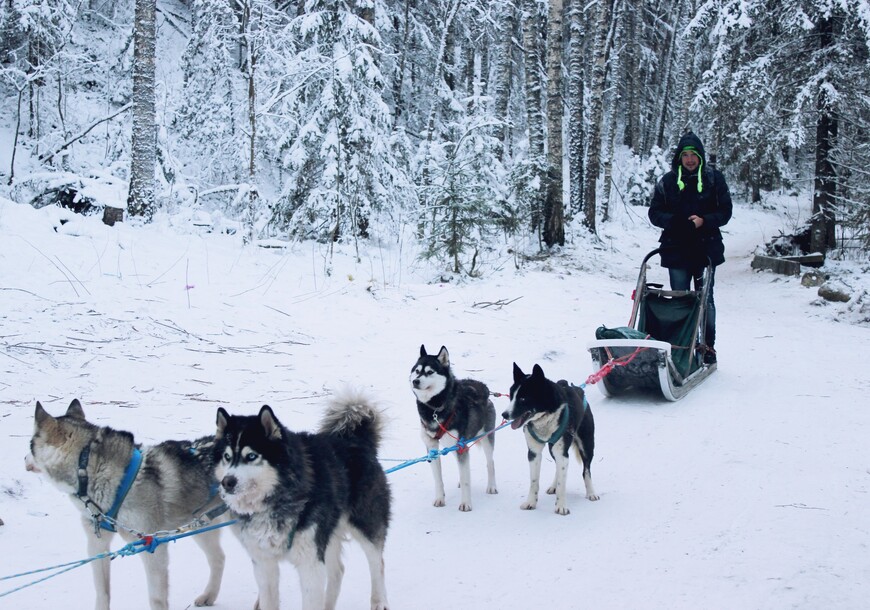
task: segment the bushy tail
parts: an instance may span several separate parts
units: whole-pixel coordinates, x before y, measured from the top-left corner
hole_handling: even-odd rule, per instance
[[[333,396],[329,402],[324,416],[321,422],[320,432],[334,435],[351,440],[355,440],[369,445],[376,450],[380,442],[383,425],[383,416],[373,400],[360,390],[346,389]]]

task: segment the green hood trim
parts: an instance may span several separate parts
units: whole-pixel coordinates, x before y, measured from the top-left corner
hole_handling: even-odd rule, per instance
[[[702,177],[703,163],[703,158],[699,156],[700,161],[697,172],[698,179],[697,182],[697,192],[700,193],[703,191],[703,181]],[[680,191],[684,191],[685,185],[682,179],[682,172],[683,166],[680,164],[677,171],[677,184]],[[689,150],[693,147],[687,147],[683,150]],[[692,152],[696,152],[693,149]]]

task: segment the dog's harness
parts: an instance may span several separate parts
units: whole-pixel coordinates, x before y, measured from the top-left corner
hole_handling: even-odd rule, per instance
[[[433,420],[437,424],[439,428],[434,437],[435,440],[439,440],[443,438],[444,434],[448,432],[449,426],[455,414],[455,411],[451,413],[445,422],[440,422],[438,418],[438,412],[434,410],[433,415]]]
[[[98,536],[100,529],[115,533],[115,519],[139,471],[143,457],[142,451],[138,448],[134,447],[128,464],[116,494],[114,502],[108,512],[103,512],[99,505],[94,502],[87,494],[88,480],[87,470],[91,449],[91,442],[82,449],[80,454],[77,474],[78,478],[78,487],[76,495],[91,513],[94,522],[95,532]],[[92,506],[97,510],[92,510]]]
[[[558,441],[563,435],[568,425],[570,413],[567,405],[565,405],[559,426],[555,432],[546,441],[538,437],[534,430],[532,422],[527,425],[530,434],[537,442],[552,445]]]

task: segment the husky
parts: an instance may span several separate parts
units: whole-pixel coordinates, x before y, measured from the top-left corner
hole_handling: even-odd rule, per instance
[[[279,610],[279,560],[288,559],[298,570],[304,610],[330,610],[335,607],[344,571],[341,555],[342,545],[348,534],[360,543],[371,569],[371,610],[386,610],[388,606],[385,586],[383,553],[390,517],[391,493],[377,455],[382,425],[380,412],[361,394],[349,392],[330,401],[318,433],[293,432],[281,424],[269,406],[263,406],[257,416],[231,415],[221,407],[217,412],[216,475],[221,487],[220,493],[237,522],[233,528],[251,558],[258,587],[257,610]]]
[[[446,347],[442,346],[436,357],[427,353],[425,346],[421,345],[419,358],[412,368],[409,379],[416,401],[423,441],[429,452],[437,451],[440,443],[445,434],[453,439],[466,441],[481,435],[480,441],[486,457],[487,467],[487,494],[497,494],[493,456],[494,444],[495,410],[486,385],[479,381],[471,379],[456,380],[452,371]],[[465,512],[472,510],[470,483],[470,465],[467,450],[458,450],[457,457],[459,466],[461,499],[458,510]],[[445,490],[442,477],[440,458],[430,461],[436,492],[433,506],[445,507]]]
[[[139,536],[168,531],[191,524],[204,517],[209,506],[220,504],[213,475],[213,437],[204,437],[194,441],[166,441],[146,448],[136,444],[132,433],[95,425],[87,421],[80,401],[74,399],[63,416],[53,417],[37,401],[34,419],[34,431],[25,465],[27,470],[47,475],[52,483],[68,495],[81,511],[90,556],[108,552],[115,529],[128,542],[136,540]],[[195,606],[212,606],[219,593],[225,560],[217,529],[192,536],[206,555],[210,571],[208,582],[202,594],[194,600]],[[156,547],[153,552],[142,553],[152,610],[166,610],[168,606],[168,550],[164,543]],[[97,610],[108,610],[110,606],[110,559],[92,562]],[[209,518],[218,518],[220,510],[208,509]]]
[[[599,500],[591,482],[591,464],[594,452],[594,419],[582,389],[563,380],[554,382],[546,378],[542,368],[535,363],[531,375],[525,374],[515,362],[513,368],[513,384],[510,389],[510,407],[503,414],[504,420],[510,420],[512,429],[523,427],[527,443],[530,468],[530,486],[527,500],[520,505],[523,510],[536,509],[538,498],[542,453],[544,445],[548,445],[550,453],[556,463],[556,471],[553,483],[547,490],[547,494],[556,494],[556,513],[567,516],[570,512],[567,503],[566,482],[569,459],[569,450],[573,448],[578,461],[582,464],[586,498],[592,501]]]

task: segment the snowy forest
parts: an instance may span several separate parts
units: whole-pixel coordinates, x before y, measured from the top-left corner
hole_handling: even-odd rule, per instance
[[[763,206],[766,192],[800,192],[812,199],[812,217],[805,228],[805,251],[864,258],[870,245],[870,4],[863,0],[257,0],[1,0],[0,15],[0,125],[13,153],[0,169],[0,195],[39,206],[58,202],[114,220],[149,222],[156,213],[201,208],[239,228],[247,242],[270,239],[352,243],[413,237],[425,255],[455,273],[475,275],[489,248],[507,246],[529,254],[545,253],[567,242],[594,242],[613,205],[645,206],[679,136],[689,129],[701,136],[736,196]]]

